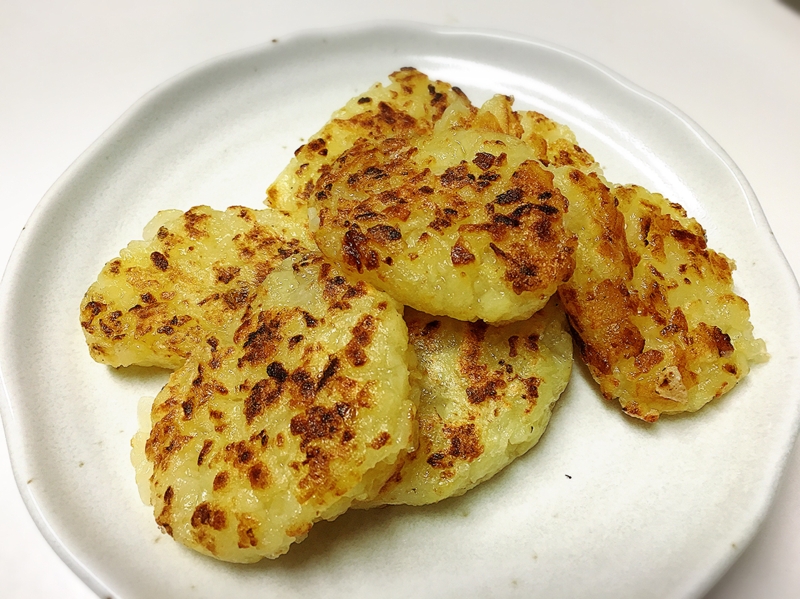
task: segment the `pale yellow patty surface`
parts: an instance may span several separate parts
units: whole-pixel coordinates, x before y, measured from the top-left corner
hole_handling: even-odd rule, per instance
[[[374,500],[359,505],[363,507],[385,504],[421,505],[460,495],[491,477],[537,443],[548,424],[554,405],[567,385],[572,367],[572,341],[566,327],[566,319],[555,299],[531,319],[494,328],[482,322],[468,323],[444,317],[434,317],[407,308],[405,314],[411,345],[419,362],[414,376],[421,388],[419,413],[419,447],[399,463],[395,472]]]
[[[304,249],[315,248],[304,226],[273,210],[254,210],[238,206],[219,212],[206,206],[198,206],[184,213],[178,210],[162,211],[146,226],[143,240],[133,241],[114,259],[108,262],[88,290],[81,304],[81,323],[91,355],[96,361],[116,367],[129,365],[158,366],[173,369],[182,365],[196,345],[204,343],[206,332],[238,326],[239,317],[257,294],[268,273],[286,258]]]

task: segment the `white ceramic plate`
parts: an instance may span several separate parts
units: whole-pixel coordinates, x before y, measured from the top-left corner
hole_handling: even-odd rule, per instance
[[[797,287],[745,178],[711,139],[679,112],[589,60],[548,45],[498,34],[387,25],[305,34],[216,60],[174,78],[139,101],[63,175],[39,206],[20,239],[3,281],[0,329],[0,362],[6,396],[0,404],[15,472],[26,503],[41,530],[63,559],[100,595],[128,598],[173,597],[610,597],[698,597],[743,550],[769,505],[798,424],[796,341],[800,336]],[[114,371],[90,361],[78,323],[78,302],[102,265],[132,239],[158,210],[206,203],[220,209],[234,203],[259,207],[266,187],[303,141],[323,124],[333,110],[392,71],[408,64],[461,87],[478,103],[497,92],[515,95],[518,108],[536,109],[570,125],[614,181],[640,183],[682,204],[706,226],[712,246],[737,260],[736,287],[750,301],[757,334],[766,339],[772,358],[730,394],[691,417],[665,418],[652,427],[633,420],[602,400],[579,366],[541,444],[494,479],[461,498],[428,507],[349,512],[335,522],[316,525],[308,539],[280,559],[246,567],[223,564],[187,551],[159,532],[149,509],[140,503],[129,458],[129,441],[136,429],[138,397],[157,393],[167,374],[138,368]]]

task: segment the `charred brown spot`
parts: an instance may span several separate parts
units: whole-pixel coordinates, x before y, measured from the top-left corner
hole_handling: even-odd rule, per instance
[[[313,152],[317,152],[324,148],[326,144],[325,140],[321,138],[317,138],[309,142],[306,146],[309,150]]]
[[[712,337],[718,351],[719,357],[724,357],[733,353],[734,347],[731,341],[730,336],[714,325],[711,330]]]
[[[240,272],[240,268],[235,266],[229,266],[227,267],[214,267],[214,271],[217,281],[226,284],[230,283]]]
[[[109,263],[108,268],[109,272],[114,275],[119,274],[121,265],[121,261],[117,259],[118,260],[114,260]]]
[[[324,370],[323,371],[317,384],[316,391],[319,392],[327,383],[332,377],[333,379],[339,368],[340,362],[339,357],[331,356]]]
[[[472,404],[479,404],[489,399],[495,399],[498,395],[498,389],[505,385],[501,381],[495,380],[489,380],[478,386],[471,386],[466,389],[467,400]]]
[[[672,237],[685,248],[690,249],[694,248],[697,249],[702,250],[706,248],[706,243],[703,238],[683,229],[676,229],[674,228],[669,231],[671,237]]]
[[[448,168],[440,177],[441,184],[445,187],[458,189],[470,184],[474,180],[474,176],[470,174],[466,163],[459,164],[460,165]]]
[[[540,378],[533,376],[535,377],[522,378],[521,381],[524,384],[526,391],[525,397],[528,401],[531,407],[535,406],[539,395],[538,389],[542,382]]]
[[[384,431],[378,435],[371,441],[370,446],[372,449],[377,450],[381,448],[387,444],[391,438],[391,436],[388,432]]]
[[[92,324],[96,316],[97,316],[108,308],[105,303],[94,301],[89,301],[83,308],[81,314],[81,326],[89,332],[94,332],[94,328]],[[95,344],[93,347],[99,353],[105,353],[105,350],[100,346]],[[109,336],[109,333],[104,330],[102,319],[100,322],[102,330]]]
[[[508,215],[500,214],[494,214],[493,219],[493,224],[502,226],[507,227],[515,228],[520,226],[520,221],[512,216]]]
[[[444,467],[442,463],[445,458],[447,454],[440,452],[434,452],[427,458],[426,462],[430,465],[435,468],[439,468]]]
[[[241,514],[236,517],[239,521],[237,528],[238,540],[238,548],[257,547],[258,545],[258,540],[255,534],[254,529],[258,527],[258,522],[254,517],[247,515]]]
[[[422,329],[420,333],[423,336],[428,336],[433,333],[439,329],[441,325],[441,321],[437,320],[433,320],[426,323]]]
[[[634,358],[634,365],[640,373],[647,373],[664,359],[664,354],[660,351],[655,349],[651,349],[640,354]]]
[[[249,291],[247,287],[238,287],[228,291],[222,295],[222,298],[228,308],[232,310],[237,310],[246,304],[249,297]]]
[[[233,463],[237,466],[242,466],[248,464],[253,459],[254,455],[252,450],[248,443],[244,441],[241,441],[229,444],[226,448],[226,452],[233,453]]]
[[[402,237],[401,232],[396,228],[389,225],[377,225],[369,228],[367,231],[369,238],[381,244],[385,245],[393,241],[399,241]]]
[[[347,265],[361,273],[364,269],[373,270],[377,268],[379,264],[379,257],[376,251],[369,247],[369,242],[367,237],[356,227],[351,227],[343,236],[342,246],[343,260]]]
[[[559,214],[559,210],[557,207],[547,204],[534,204],[533,208],[549,216],[551,216]]]
[[[271,378],[276,379],[280,383],[282,383],[288,378],[289,374],[283,365],[279,362],[271,362],[267,367],[267,375]]]
[[[479,437],[474,423],[470,423],[458,426],[445,426],[443,430],[446,436],[449,437],[450,443],[447,453],[441,451],[433,453],[427,458],[427,463],[435,468],[449,468],[453,466],[454,462],[458,459],[470,462],[476,459],[482,454],[484,449]]]
[[[169,267],[169,263],[165,255],[157,251],[155,251],[150,254],[150,259],[153,265],[159,270],[164,271]]]
[[[195,239],[207,236],[207,232],[199,227],[206,221],[211,218],[210,214],[197,211],[193,208],[183,214],[183,218],[184,226],[191,239]]]
[[[301,438],[301,448],[305,449],[310,443],[319,440],[333,438],[344,426],[344,419],[336,410],[315,404],[302,414],[298,414],[291,419],[290,430],[292,434]]]
[[[274,403],[280,397],[282,389],[281,384],[284,381],[279,381],[274,378],[260,380],[254,385],[250,393],[244,403],[244,413],[248,424],[252,423],[254,419],[261,415],[266,408]]]
[[[265,429],[263,429],[257,433],[255,433],[250,437],[250,441],[253,442],[257,441],[262,447],[266,447],[268,443],[269,439]]]
[[[513,358],[518,355],[518,347],[519,337],[515,335],[508,338],[508,342],[509,348],[509,357]]]
[[[358,213],[353,216],[354,220],[361,221],[367,221],[374,220],[380,218],[380,214],[370,210]]]
[[[537,206],[533,204],[529,203],[524,203],[513,210],[508,216],[516,221],[520,221],[527,215],[533,211]]]
[[[410,129],[414,127],[417,121],[412,116],[397,110],[382,101],[378,104],[379,113],[377,114],[382,121],[390,125],[395,125],[397,129]]]
[[[187,420],[191,419],[193,414],[194,408],[194,404],[191,399],[185,401],[181,404],[184,415],[184,419]]]
[[[309,373],[300,369],[296,369],[290,376],[290,380],[296,387],[302,397],[307,400],[311,400],[315,395],[317,385]]]
[[[95,301],[91,301],[86,304],[84,309],[90,312],[92,316],[96,316],[100,313],[106,309],[106,304],[99,302]]]
[[[276,352],[276,345],[282,338],[280,331],[282,326],[279,318],[271,318],[263,312],[258,318],[261,322],[258,328],[247,335],[247,338],[242,347],[245,351],[243,356],[239,360],[239,368],[245,363],[255,365],[266,362]]]
[[[202,465],[214,442],[210,440],[205,440],[201,449],[198,455],[197,462],[198,466]]]
[[[505,205],[521,201],[524,195],[524,191],[520,188],[512,188],[496,196],[495,200],[496,204]]]
[[[382,179],[388,176],[386,172],[375,166],[369,166],[364,170],[363,175],[371,179],[375,180]]]
[[[323,262],[320,266],[319,276],[319,280],[327,279],[333,267],[329,262]]]
[[[352,337],[345,348],[345,355],[350,363],[354,366],[363,366],[368,360],[365,350],[371,343],[375,332],[377,328],[377,323],[375,319],[372,315],[364,315],[352,330]]]
[[[212,485],[214,491],[218,491],[222,489],[226,486],[229,481],[229,475],[227,471],[222,471],[217,474],[214,478]]]
[[[203,502],[195,509],[191,519],[191,523],[194,528],[198,528],[202,526],[209,526],[213,529],[219,531],[223,530],[226,526],[226,516],[224,511],[212,508],[209,506],[208,502]]]
[[[661,335],[666,336],[676,333],[688,333],[688,323],[684,314],[680,308],[676,308],[671,315],[668,324],[661,331]]]
[[[455,266],[461,266],[475,262],[475,257],[460,238],[452,248],[450,255],[452,264]]]
[[[620,281],[605,280],[587,292],[580,294],[569,284],[559,288],[559,294],[570,317],[574,338],[586,363],[595,373],[610,374],[612,365],[622,358],[632,358],[644,351],[645,340],[638,328],[630,319],[630,315],[636,313],[636,308],[627,287]]]
[[[494,165],[496,157],[493,154],[485,152],[478,152],[472,162],[477,166],[483,171],[490,169]]]
[[[266,465],[260,462],[258,462],[248,470],[248,477],[251,487],[255,489],[263,489],[267,487],[269,483],[269,471]]]
[[[368,289],[366,283],[360,280],[355,286],[348,286],[342,295],[342,299],[344,300],[360,298],[366,296],[368,292]]]
[[[444,216],[438,216],[428,224],[428,227],[438,232],[441,232],[446,229],[453,225],[452,220]]]

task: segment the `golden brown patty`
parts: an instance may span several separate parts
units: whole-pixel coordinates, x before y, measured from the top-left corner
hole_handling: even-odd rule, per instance
[[[749,363],[767,358],[763,342],[754,338],[747,302],[733,292],[732,263],[706,246],[705,231],[679,207],[637,186],[618,186],[610,190],[597,176],[566,167],[558,180],[572,200],[567,225],[578,233],[579,245],[574,276],[559,289],[583,358],[606,398],[618,398],[627,414],[652,422],[661,415],[696,410],[728,391],[749,371]]]
[[[201,205],[184,213],[174,210],[161,212],[145,229],[144,240],[131,242],[116,258],[107,263],[81,302],[81,323],[92,357],[99,362],[113,366],[137,365],[176,368],[185,362],[194,347],[203,343],[208,330],[236,326],[245,308],[257,293],[267,274],[286,258],[304,249],[316,247],[307,235],[305,227],[273,210],[253,210],[241,207],[232,207],[222,213]]]
[[[491,477],[538,442],[549,421],[553,406],[567,385],[572,365],[572,342],[566,327],[566,318],[553,299],[545,308],[530,319],[494,328],[482,322],[467,323],[444,317],[433,317],[407,308],[405,314],[412,346],[419,366],[413,376],[421,387],[419,414],[419,448],[407,456],[375,499],[360,507],[387,504],[423,505],[461,494]]]
[[[385,86],[379,83],[348,101],[346,105],[334,113],[329,121],[302,146],[296,150],[295,155],[273,184],[268,188],[266,203],[275,208],[296,215],[305,221],[308,200],[319,170],[324,165],[329,165],[343,152],[361,138],[376,142],[389,138],[417,136],[430,133],[434,124],[452,102],[464,96],[460,90],[440,81],[434,81],[413,68],[405,68],[389,75],[390,84]]]
[[[396,206],[381,205],[372,220],[388,210],[382,222],[351,221],[344,212],[338,226],[348,225],[330,240],[320,233],[317,240],[333,259],[349,260],[357,270],[370,270],[378,256],[381,273],[366,273],[363,277],[421,310],[471,320],[482,318],[494,322],[526,318],[545,302],[555,288],[552,280],[571,270],[569,236],[559,227],[560,214],[530,214],[530,202],[515,200],[515,195],[526,187],[519,182],[500,190],[512,167],[528,160],[520,177],[539,180],[526,191],[549,192],[546,165],[577,164],[598,169],[592,157],[578,146],[572,131],[536,112],[514,112],[512,97],[497,95],[477,110],[460,90],[409,68],[391,74],[389,86],[377,85],[352,99],[300,149],[268,191],[267,203],[292,215],[300,222],[307,223],[309,202],[315,203],[315,187],[331,184],[330,166],[347,151],[350,167],[367,174],[359,184],[361,194],[391,192],[393,183],[410,192],[400,168],[411,166],[415,174],[430,168],[415,186],[424,190],[413,203]],[[371,242],[392,240],[402,228],[407,231],[402,247],[397,268],[387,268],[386,259],[399,259]],[[399,163],[396,154],[427,143],[427,165],[414,164],[421,156]],[[395,178],[377,182],[374,177],[387,157],[395,169]],[[503,230],[510,227],[523,232],[520,243],[506,244]],[[563,209],[563,198],[554,197],[543,209]],[[310,225],[316,230],[320,222],[320,211],[313,208]],[[411,210],[428,212],[415,216],[420,222],[402,222]],[[466,130],[482,133],[493,143],[483,144]],[[382,281],[402,276],[400,282],[388,289]],[[364,152],[371,152],[375,163],[363,164]],[[419,285],[430,282],[429,290],[419,296]],[[345,249],[343,235],[355,226],[361,228],[349,234]],[[320,173],[329,173],[327,182],[318,184]],[[501,278],[504,284],[495,289],[492,278]],[[340,178],[352,175],[335,166]],[[511,149],[499,148],[497,142],[510,144]],[[378,154],[385,150],[394,155],[383,158]],[[480,238],[471,248],[468,237]],[[425,143],[437,129],[437,139]],[[472,186],[463,185],[472,176]],[[462,237],[461,224],[468,229]],[[511,190],[498,201],[495,197]],[[364,218],[366,210],[355,215]]]
[[[322,253],[347,268],[353,276],[371,283],[407,305],[427,313],[497,323],[525,319],[544,306],[557,287],[572,274],[575,239],[562,225],[568,202],[553,184],[553,176],[529,145],[513,135],[504,133],[490,106],[479,110],[463,101],[456,101],[447,109],[430,134],[404,139],[388,139],[378,143],[360,139],[328,168],[323,168],[310,200],[311,230]]]
[[[285,553],[292,542],[302,541],[317,520],[336,518],[355,500],[370,500],[391,473],[398,455],[413,442],[415,409],[410,394],[406,361],[407,329],[394,301],[364,284],[350,285],[318,254],[295,254],[268,275],[263,285],[264,295],[250,304],[232,338],[209,334],[203,347],[172,375],[152,406],[152,430],[146,445],[146,459],[154,465],[149,489],[157,523],[178,541],[199,551],[227,561],[248,562]]]

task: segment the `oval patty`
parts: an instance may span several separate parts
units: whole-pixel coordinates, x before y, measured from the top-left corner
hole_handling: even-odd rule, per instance
[[[377,142],[359,140],[328,168],[322,167],[310,201],[311,230],[322,253],[343,266],[354,276],[384,290],[403,303],[424,312],[463,320],[499,323],[525,319],[544,306],[559,284],[568,278],[574,266],[575,238],[562,224],[569,203],[553,183],[553,175],[529,145],[513,135],[502,132],[496,117],[487,109],[478,110],[462,100],[452,103],[429,135],[407,138],[392,138]]]
[[[434,317],[409,309],[405,313],[411,344],[419,364],[412,377],[421,388],[419,414],[419,446],[399,463],[395,472],[374,500],[358,505],[364,507],[386,504],[423,505],[462,494],[491,477],[538,442],[549,422],[553,407],[568,383],[572,364],[572,344],[563,312],[555,299],[531,319],[494,328],[482,322],[467,323],[444,317]]]

